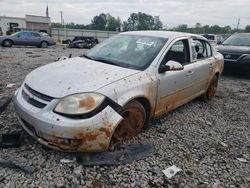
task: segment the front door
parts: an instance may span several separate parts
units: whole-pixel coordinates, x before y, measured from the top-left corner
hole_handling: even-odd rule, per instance
[[[155,114],[156,116],[169,111],[181,105],[190,100],[193,95],[194,94],[192,90],[193,84],[194,68],[192,63],[191,63],[189,43],[188,39],[176,40],[165,55],[161,63],[166,64],[169,60],[176,61],[180,63],[184,66],[184,70],[172,71],[168,71],[164,73],[159,73],[157,77],[158,77],[158,95],[156,109]]]
[[[15,44],[20,45],[28,45],[28,41],[30,36],[30,33],[25,31],[21,32],[14,36],[17,38],[14,39],[15,43]]]

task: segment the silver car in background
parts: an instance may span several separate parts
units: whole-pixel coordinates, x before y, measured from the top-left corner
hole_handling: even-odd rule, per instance
[[[17,91],[14,98],[14,103],[19,120],[26,131],[39,142],[51,148],[67,151],[94,152],[106,151],[113,141],[122,141],[134,137],[147,127],[149,119],[170,111],[200,96],[205,100],[210,100],[215,96],[219,77],[223,70],[224,63],[223,56],[214,50],[208,41],[202,36],[184,33],[160,31],[137,31],[121,33],[101,43],[82,56],[68,59],[46,65],[39,68],[27,75],[22,85]]]
[[[32,46],[46,48],[49,46],[54,45],[56,44],[53,39],[53,38],[48,35],[46,35],[42,33],[27,31],[20,31],[8,36],[0,36],[0,45],[2,45],[4,47],[10,47],[13,45]]]

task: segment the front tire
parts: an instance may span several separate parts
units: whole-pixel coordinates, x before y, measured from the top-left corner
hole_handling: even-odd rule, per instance
[[[143,106],[137,101],[131,101],[123,107],[120,113],[123,118],[124,118],[121,122],[117,127],[113,135],[113,138],[118,141],[121,142],[132,138],[141,132],[143,128],[146,121],[146,112]]]

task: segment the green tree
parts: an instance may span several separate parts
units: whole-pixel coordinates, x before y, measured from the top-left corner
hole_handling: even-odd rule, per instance
[[[249,32],[250,34],[250,25],[247,25],[245,28],[245,32]]]
[[[119,31],[120,29],[121,22],[119,16],[117,19],[109,14],[107,14],[106,17],[107,22],[106,25],[106,30],[113,31]]]
[[[107,22],[106,14],[102,13],[101,14],[96,16],[92,19],[91,24],[92,29],[99,30],[105,30],[107,25],[106,26]]]
[[[126,24],[126,30],[157,30],[162,29],[162,22],[158,19],[153,19],[155,18],[151,15],[144,13],[140,12],[138,13],[132,13],[125,24]]]

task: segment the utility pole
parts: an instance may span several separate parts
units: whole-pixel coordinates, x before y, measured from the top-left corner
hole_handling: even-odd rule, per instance
[[[60,11],[61,19],[61,25],[63,25],[63,11]]]
[[[238,31],[240,23],[240,18],[238,18],[237,27],[237,31]]]

